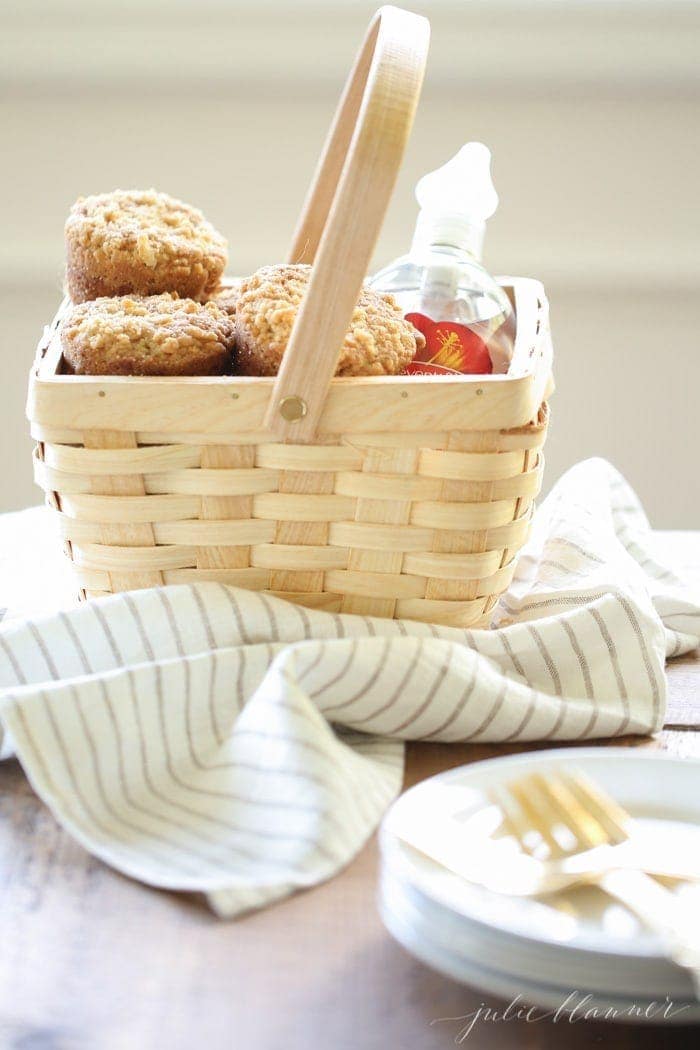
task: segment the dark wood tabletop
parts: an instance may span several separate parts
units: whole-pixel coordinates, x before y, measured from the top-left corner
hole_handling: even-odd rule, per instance
[[[612,1046],[616,1048],[687,1047],[698,1029],[643,1027],[587,1021],[568,1023],[481,1020],[460,1044],[461,1023],[437,1019],[465,1017],[483,1005],[501,1011],[506,1004],[431,971],[408,954],[384,931],[375,906],[377,851],[374,839],[335,880],[229,924],[215,919],[199,897],[158,892],[121,876],[87,853],[63,831],[33,793],[16,761],[0,764],[0,869],[2,904],[0,935],[0,1048],[20,1050],[296,1050],[446,1050],[456,1044],[495,1050]],[[669,664],[670,700],[667,725],[656,739],[626,738],[626,746],[700,758],[700,658],[697,652]],[[419,744],[408,747],[406,785],[467,762],[528,749],[502,745]],[[688,577],[700,580],[700,538],[691,558],[688,544]]]

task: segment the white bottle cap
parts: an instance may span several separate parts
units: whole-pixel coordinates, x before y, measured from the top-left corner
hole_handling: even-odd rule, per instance
[[[471,142],[462,147],[455,157],[440,168],[422,177],[417,184],[415,194],[421,209],[418,219],[413,244],[418,247],[428,244],[441,244],[467,249],[480,258],[486,220],[494,214],[498,205],[498,198],[490,174],[491,152],[483,143]]]

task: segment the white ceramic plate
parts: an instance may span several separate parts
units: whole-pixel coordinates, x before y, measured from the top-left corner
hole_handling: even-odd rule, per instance
[[[645,1023],[689,1025],[700,1023],[700,1004],[673,998],[671,1013],[666,1017],[661,1009],[649,1017],[642,1017],[639,1012],[647,1009],[650,997],[621,996],[590,989],[580,983],[567,989],[536,981],[531,978],[487,968],[475,957],[467,958],[460,954],[446,949],[431,939],[430,932],[421,928],[420,920],[392,894],[389,899],[380,890],[379,909],[384,925],[400,944],[425,964],[453,979],[500,998],[507,1003],[516,1000],[553,1012],[559,1011],[570,992],[574,993],[573,1004],[585,1003],[585,1010],[596,1010],[598,1018],[621,1023]],[[656,995],[653,999],[664,1002],[664,997]]]
[[[561,962],[571,951],[593,953],[588,961],[613,971],[623,961],[646,960],[668,966],[659,939],[598,890],[578,890],[552,903],[497,895],[457,877],[402,842],[392,831],[406,821],[424,819],[426,812],[441,812],[456,816],[462,824],[465,850],[477,850],[486,843],[494,828],[494,810],[485,794],[490,788],[530,772],[575,765],[610,793],[661,841],[670,832],[685,837],[689,847],[700,854],[700,764],[621,748],[577,748],[534,752],[472,764],[429,779],[409,790],[392,806],[383,823],[380,838],[384,869],[438,906],[475,925],[482,937],[509,939],[511,951],[523,954],[537,948],[552,950]]]
[[[414,936],[431,942],[434,948],[473,966],[476,961],[481,969],[511,975],[513,981],[522,980],[529,984],[536,975],[538,985],[560,990],[561,1000],[571,990],[580,989],[638,1000],[692,1000],[694,996],[692,983],[687,973],[667,960],[646,957],[615,959],[613,963],[590,952],[552,950],[548,945],[521,943],[510,937],[485,935],[480,926],[431,901],[409,884],[403,884],[384,868],[380,881],[381,911],[401,916],[403,924],[410,924]]]

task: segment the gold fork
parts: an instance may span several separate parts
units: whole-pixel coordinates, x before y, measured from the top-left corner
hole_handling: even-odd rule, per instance
[[[567,858],[606,846],[618,846],[628,840],[632,818],[620,805],[579,771],[547,774],[533,773],[490,791],[490,798],[501,811],[506,829],[513,835],[524,852],[546,863]]]
[[[506,826],[525,853],[549,865],[595,855],[590,851],[603,850],[609,864],[615,854],[605,847],[619,847],[628,840],[632,818],[623,808],[579,771],[535,773],[492,791],[490,797],[500,809]],[[700,918],[697,907],[687,910],[677,896],[643,871],[629,868],[604,867],[599,871],[591,870],[581,873],[579,881],[596,885],[625,906],[661,937],[670,958],[688,971],[700,999]]]
[[[666,841],[660,850],[649,835],[627,835],[634,825],[630,815],[579,773],[563,775],[555,782],[532,776],[508,786],[514,790],[492,789],[488,795],[503,818],[503,827],[521,848],[514,850],[505,836],[482,839],[478,849],[465,851],[459,821],[434,804],[392,816],[392,832],[414,849],[426,855],[460,877],[504,895],[537,897],[558,893],[586,881],[595,881],[610,870],[644,871],[660,877],[700,883],[700,860]],[[576,834],[561,817],[562,810],[570,823],[576,814]],[[546,821],[539,815],[542,808],[550,815]]]

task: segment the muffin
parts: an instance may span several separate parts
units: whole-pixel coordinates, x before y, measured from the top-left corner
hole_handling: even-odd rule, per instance
[[[103,297],[74,306],[64,319],[61,328],[61,340],[65,362],[75,374],[104,375],[166,376],[219,375],[231,371],[233,351],[233,323],[231,318],[214,303],[202,304],[170,294],[146,297]]]
[[[204,301],[216,293],[227,262],[227,242],[204,217],[200,211],[165,194],[154,191],[118,191],[81,198],[73,205],[65,226],[67,288],[71,299],[77,303],[103,296],[150,295],[166,292],[176,292],[183,297]]]
[[[276,374],[286,348],[299,306],[308,286],[311,268],[303,263],[263,267],[241,283],[236,309],[237,371],[245,375],[271,376]],[[392,296],[363,287],[340,353],[336,374],[342,376],[392,375],[401,373],[424,344],[424,337],[404,319],[400,308]]]

